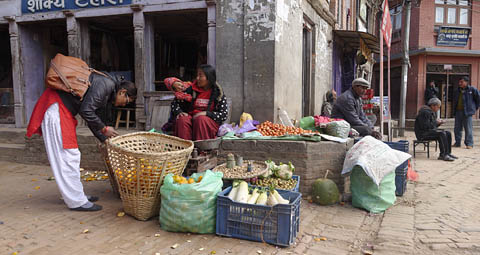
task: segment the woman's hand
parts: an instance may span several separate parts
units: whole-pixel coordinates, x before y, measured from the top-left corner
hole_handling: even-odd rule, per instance
[[[109,126],[105,126],[102,130],[102,132],[105,136],[109,138],[114,137],[119,135],[119,134],[113,127]]]
[[[176,119],[180,119],[179,118],[184,116],[188,116],[188,114],[184,112],[179,113],[176,118]]]
[[[200,116],[206,116],[206,111],[201,111],[203,112],[200,112],[194,115],[193,118],[194,119]]]

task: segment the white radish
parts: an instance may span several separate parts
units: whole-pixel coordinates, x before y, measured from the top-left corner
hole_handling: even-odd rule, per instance
[[[267,204],[267,205],[274,206],[278,204],[278,202],[275,197],[272,193],[271,191],[268,197]]]
[[[236,181],[234,181],[232,185],[232,188],[230,192],[229,193],[228,198],[229,198],[233,201],[235,201],[236,195],[238,191],[239,185],[240,184]]]
[[[247,203],[248,199],[249,192],[248,191],[248,186],[247,182],[243,181],[241,181],[239,185],[239,187],[236,196],[235,200],[236,202]]]
[[[267,193],[264,191],[260,193],[256,202],[257,205],[266,205],[267,199]]]
[[[259,193],[257,188],[255,188],[252,193],[252,194],[248,200],[247,203],[250,204],[254,204],[257,200],[260,194]]]
[[[278,192],[277,190],[273,190],[273,194],[279,204],[289,204],[289,200],[284,199]]]

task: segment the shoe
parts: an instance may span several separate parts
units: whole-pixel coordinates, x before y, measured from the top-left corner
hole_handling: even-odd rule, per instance
[[[455,160],[451,157],[447,155],[443,156],[439,156],[438,160],[439,158],[439,160],[448,161],[453,161]]]
[[[99,197],[95,196],[87,196],[88,201],[93,202],[95,202],[99,200]]]
[[[473,149],[473,146],[466,146],[466,149]]]
[[[458,157],[452,154],[448,154],[448,156],[454,159],[458,159]]]
[[[454,144],[453,147],[461,147],[461,145],[459,144]]]
[[[103,207],[101,205],[93,204],[92,206],[87,208],[83,207],[70,208],[70,210],[77,211],[97,211],[102,210]]]

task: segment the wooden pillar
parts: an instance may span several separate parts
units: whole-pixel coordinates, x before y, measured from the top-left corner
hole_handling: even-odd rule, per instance
[[[213,66],[214,68],[216,65],[216,0],[208,0],[206,1],[207,7],[207,16],[208,34],[207,59],[207,63]]]
[[[145,65],[146,61],[145,36],[144,32],[145,28],[145,20],[143,11],[143,5],[135,4],[137,5],[131,5],[133,12],[134,40],[134,62],[135,84],[137,88],[136,111],[136,125],[137,129],[143,129],[143,125],[139,123],[146,123],[145,105],[144,102],[145,102],[144,93],[148,87],[146,84]]]
[[[24,101],[24,87],[23,70],[20,59],[20,41],[18,25],[15,20],[15,16],[8,16],[10,17],[5,17],[9,23],[10,45],[11,49],[12,67],[13,90],[14,92],[14,107],[15,123],[15,127],[25,127],[26,123]]]
[[[63,12],[66,18],[67,31],[68,39],[68,52],[69,56],[80,58],[81,58],[81,49],[80,34],[79,36],[80,31],[77,20],[76,19],[73,12],[69,10],[63,11]]]

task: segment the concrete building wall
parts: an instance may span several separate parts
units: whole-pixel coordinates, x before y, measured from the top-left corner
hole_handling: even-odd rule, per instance
[[[232,107],[231,120],[237,122],[241,113],[244,111],[244,67],[243,63],[244,59],[244,40],[242,39],[244,34],[244,1],[240,0],[222,0],[217,2],[216,37],[216,63],[217,79],[223,88],[227,97],[232,98]],[[238,38],[235,40],[232,38]]]
[[[299,119],[302,117],[302,69],[303,47],[302,43],[303,33],[303,12],[301,4],[301,0],[277,0],[276,12],[275,35],[275,103],[274,107],[286,110],[290,118]],[[273,120],[278,121],[277,114]]]
[[[8,21],[3,17],[8,16],[12,16],[19,15],[19,7],[20,1],[12,0],[0,0],[0,24],[3,23],[8,23]]]
[[[332,24],[328,23],[323,17],[319,15],[317,11],[305,0],[304,0],[302,7],[306,16],[315,24],[315,33],[314,78],[314,86],[313,90],[314,96],[314,114],[320,114],[322,105],[324,100],[324,96],[327,91],[332,89],[333,79],[333,30]]]

